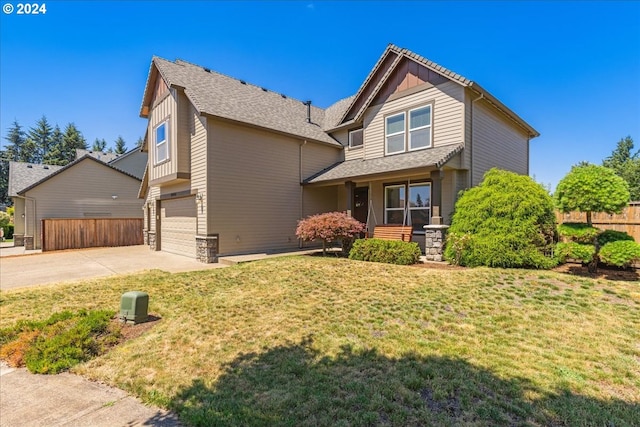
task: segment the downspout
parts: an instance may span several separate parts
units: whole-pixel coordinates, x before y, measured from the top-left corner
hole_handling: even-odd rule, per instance
[[[484,94],[480,92],[480,96],[472,101],[471,105],[470,114],[471,118],[470,123],[470,151],[470,176],[468,180],[468,186],[470,189],[473,185],[473,160],[474,154],[473,156],[474,148],[473,138],[474,122],[473,105],[478,101],[482,100],[484,98]]]
[[[304,187],[302,183],[303,179],[302,160],[303,159],[302,152],[303,147],[307,144],[307,140],[303,140],[299,145],[299,180],[300,186],[299,209],[299,218],[302,219],[304,214]],[[299,238],[299,248],[302,249],[303,247],[303,241]]]

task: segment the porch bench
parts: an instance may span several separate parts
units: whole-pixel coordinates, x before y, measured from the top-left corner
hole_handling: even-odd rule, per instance
[[[388,225],[376,225],[374,229],[373,238],[383,239],[388,240],[401,240],[407,242],[411,242],[412,238],[413,230],[411,226],[395,225],[390,224]]]

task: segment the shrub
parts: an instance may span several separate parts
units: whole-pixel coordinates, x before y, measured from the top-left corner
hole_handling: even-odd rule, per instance
[[[9,224],[10,222],[10,215],[7,213],[3,211],[0,211],[0,226],[4,226]]]
[[[570,241],[585,244],[593,244],[594,239],[600,232],[600,230],[592,226],[587,225],[586,223],[564,223],[558,226],[558,235],[565,241]]]
[[[604,246],[608,243],[618,241],[634,241],[634,238],[630,235],[628,233],[614,230],[604,230],[600,235],[599,233],[597,240],[600,247]]]
[[[464,192],[457,201],[444,253],[446,261],[468,266],[517,267],[550,268],[556,264],[551,255],[555,238],[556,223],[552,198],[542,186],[533,181],[530,177],[496,169],[492,169],[486,173],[482,184]]]
[[[602,247],[599,253],[600,261],[605,264],[625,268],[636,262],[640,261],[640,244],[629,240],[620,240],[607,243]]]
[[[330,212],[311,216],[299,221],[296,230],[296,236],[301,239],[307,241],[321,240],[323,244],[323,253],[326,253],[326,244],[338,239],[343,239],[343,246],[347,243],[351,242],[355,236],[364,231],[365,225],[343,212]]]
[[[360,239],[355,241],[349,255],[350,259],[355,260],[377,262],[401,265],[412,265],[419,261],[421,254],[420,248],[416,242],[409,242],[378,239]]]
[[[595,253],[595,247],[591,244],[586,244],[574,242],[557,243],[555,254],[558,262],[563,263],[568,259],[580,260],[583,264],[587,264],[591,262]]]
[[[14,231],[14,225],[12,224],[7,224],[3,226],[2,227],[4,231],[4,238],[7,239],[13,239]]]

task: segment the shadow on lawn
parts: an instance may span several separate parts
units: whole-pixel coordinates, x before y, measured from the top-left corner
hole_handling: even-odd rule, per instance
[[[450,425],[572,425],[617,426],[632,425],[640,419],[640,406],[620,401],[601,401],[563,391],[552,395],[539,393],[526,379],[503,380],[489,371],[475,367],[464,360],[440,357],[423,357],[408,355],[398,359],[385,358],[375,350],[357,351],[345,346],[335,358],[322,357],[312,349],[311,339],[298,344],[273,348],[262,354],[242,355],[226,367],[226,371],[214,386],[208,387],[199,379],[172,399],[171,407],[185,423],[200,426],[227,425],[284,425],[291,426],[314,425],[395,425],[399,426]],[[524,398],[528,391],[544,396],[538,400],[530,401]]]

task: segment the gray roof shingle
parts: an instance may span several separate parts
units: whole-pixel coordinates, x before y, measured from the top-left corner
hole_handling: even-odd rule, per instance
[[[462,150],[463,144],[456,144],[438,147],[395,155],[371,159],[359,159],[346,161],[336,164],[305,180],[304,183],[308,184],[349,179],[385,173],[404,170],[435,166],[436,167],[442,167],[445,163]]]
[[[181,60],[173,62],[154,56],[153,62],[169,86],[184,88],[186,95],[200,113],[249,124],[303,138],[339,146],[340,144],[323,130],[325,111],[315,106],[311,106],[311,123],[307,123],[307,107],[303,102],[249,83],[204,68]]]
[[[22,190],[38,182],[57,171],[63,168],[63,166],[37,164],[11,161],[9,165],[8,197],[12,197],[17,196]]]
[[[85,156],[85,155],[89,155],[97,159],[107,163],[112,161],[116,159],[122,155],[111,152],[105,152],[89,150],[81,149],[76,149],[76,159],[78,159]]]

